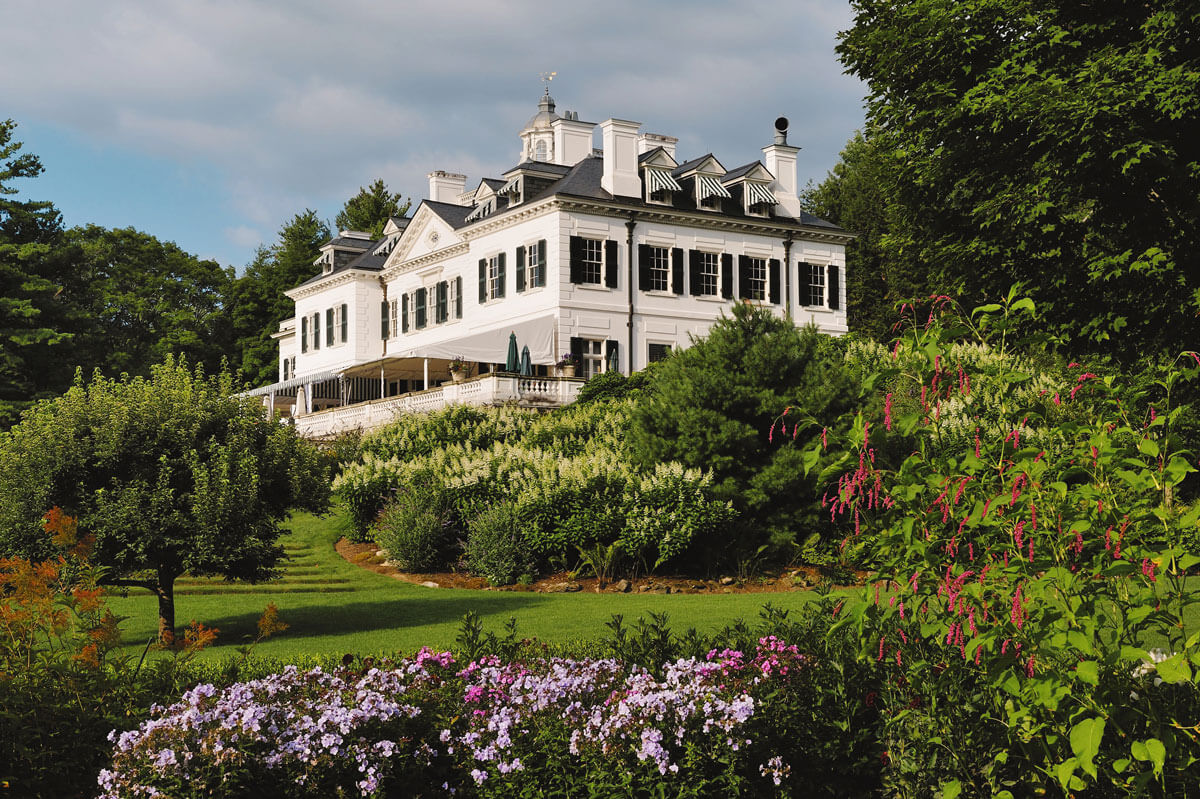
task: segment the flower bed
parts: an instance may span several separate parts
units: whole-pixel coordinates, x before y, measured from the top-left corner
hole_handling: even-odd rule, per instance
[[[669,795],[721,790],[768,793],[789,783],[792,769],[782,753],[770,751],[771,731],[762,727],[765,706],[787,704],[791,684],[811,666],[810,658],[773,636],[765,636],[752,652],[713,649],[705,658],[682,658],[664,665],[660,675],[610,659],[547,659],[507,663],[486,655],[460,666],[451,654],[423,650],[414,657],[360,671],[285,668],[281,673],[219,689],[209,684],[197,685],[170,707],[159,707],[135,730],[111,735],[115,748],[112,767],[99,775],[104,798],[213,795],[366,796],[414,795],[415,791],[489,796],[526,795],[531,788],[552,795],[571,795],[604,785],[623,795],[670,785]]]

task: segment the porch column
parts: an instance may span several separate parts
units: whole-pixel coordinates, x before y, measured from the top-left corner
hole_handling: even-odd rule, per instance
[[[386,395],[386,383],[384,367],[381,361],[380,372],[380,399],[383,399]]]
[[[423,361],[423,368],[424,372],[423,379],[423,389],[429,389],[429,360],[426,356]]]
[[[275,392],[271,391],[269,394],[269,416],[272,420],[274,418],[275,408]]]

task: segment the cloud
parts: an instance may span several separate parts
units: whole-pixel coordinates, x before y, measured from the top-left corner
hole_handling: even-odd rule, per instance
[[[356,188],[379,176],[406,196],[424,196],[426,172],[439,168],[468,172],[473,181],[511,166],[518,150],[517,130],[535,110],[541,70],[559,71],[551,88],[560,105],[596,122],[612,116],[642,120],[649,130],[679,137],[681,155],[715,151],[728,165],[758,157],[776,115],[791,116],[803,172],[810,158],[822,175],[853,130],[862,125],[861,85],[844,75],[833,51],[837,30],[851,24],[849,7],[839,0],[658,3],[617,0],[604,5],[489,0],[380,2],[373,0],[266,2],[262,0],[163,0],[155,2],[69,0],[49,6],[42,0],[8,0],[0,33],[0,74],[22,76],[5,87],[6,113],[76,130],[98,141],[190,165],[203,164],[223,185],[224,201],[240,219],[235,240],[256,229],[275,230],[284,219],[306,207],[321,207],[330,216]]]

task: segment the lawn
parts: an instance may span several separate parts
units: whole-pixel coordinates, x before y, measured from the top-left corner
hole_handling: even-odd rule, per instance
[[[257,645],[255,654],[293,661],[307,655],[344,654],[373,655],[412,651],[424,645],[441,649],[452,645],[465,612],[476,611],[486,628],[500,633],[510,616],[517,618],[519,634],[551,642],[596,638],[606,633],[605,623],[616,613],[631,621],[650,612],[667,613],[673,629],[715,630],[739,618],[753,621],[767,602],[778,608],[797,608],[813,598],[812,592],[761,594],[550,594],[426,588],[370,572],[345,562],[332,547],[346,525],[345,517],[337,513],[321,518],[303,514],[295,516],[283,541],[290,559],[282,581],[258,586],[231,585],[205,580],[181,580],[177,583],[176,612],[180,627],[192,619],[220,630],[216,644],[206,655],[219,658],[231,654],[254,637],[257,620],[269,601],[275,603],[288,630]],[[154,635],[157,624],[157,602],[147,591],[131,591],[127,597],[115,597],[109,602],[115,613],[126,618],[122,626],[126,648],[138,652]]]

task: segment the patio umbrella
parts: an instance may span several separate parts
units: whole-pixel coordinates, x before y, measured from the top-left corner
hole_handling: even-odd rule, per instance
[[[510,335],[505,371],[510,372],[517,372],[520,366],[519,361],[517,338],[514,331]]]
[[[523,376],[532,376],[533,374],[530,351],[527,345],[522,348],[520,360],[520,374]]]

